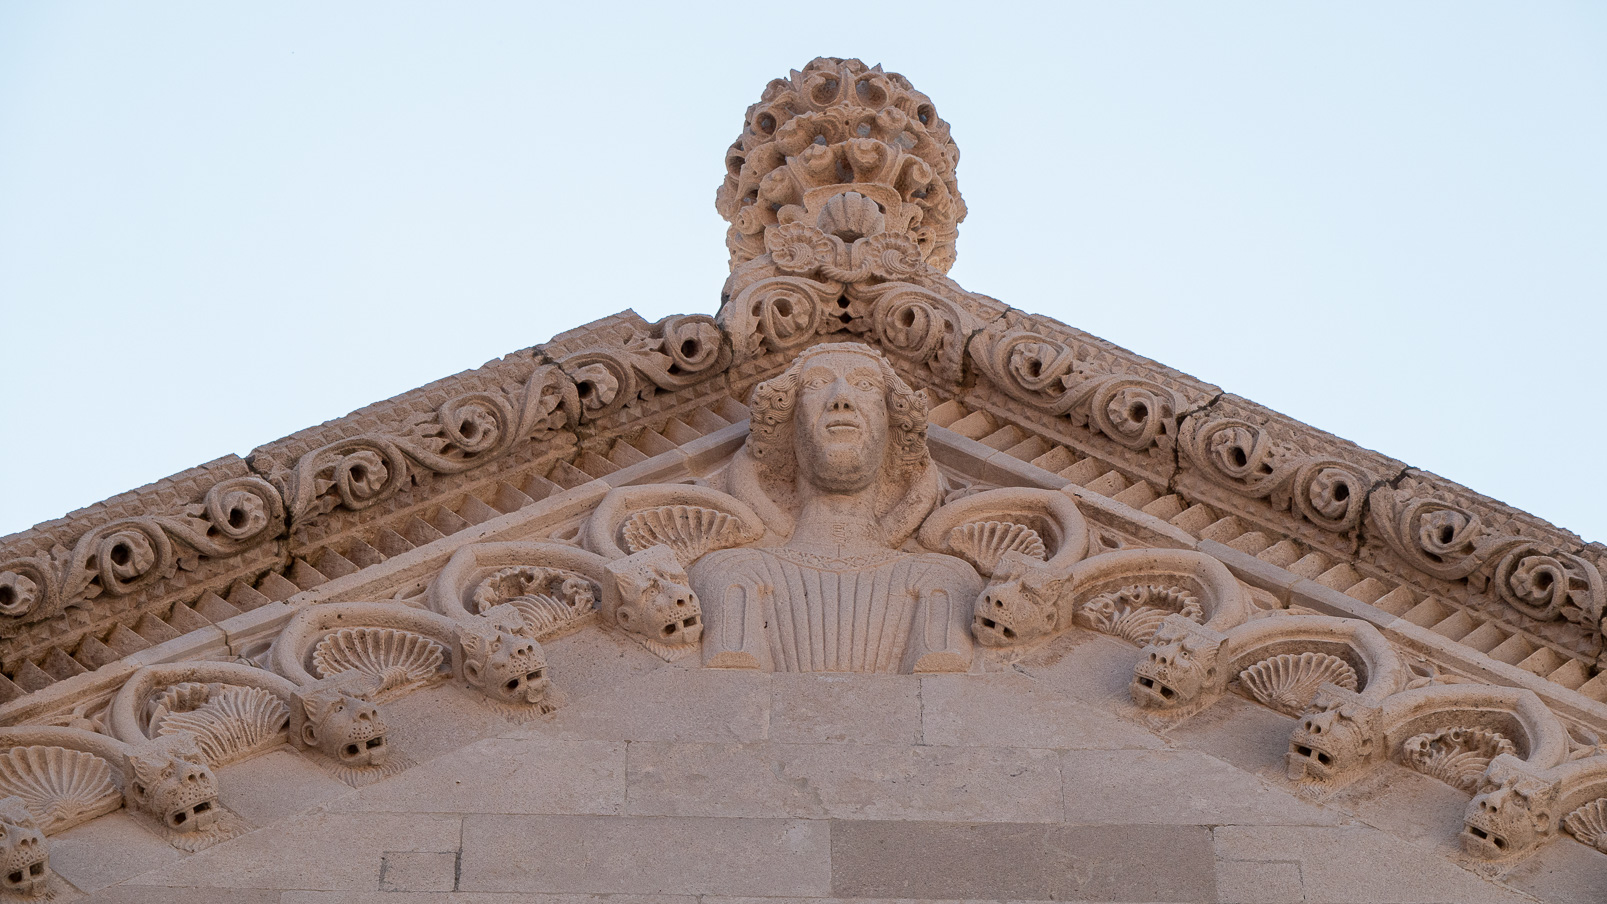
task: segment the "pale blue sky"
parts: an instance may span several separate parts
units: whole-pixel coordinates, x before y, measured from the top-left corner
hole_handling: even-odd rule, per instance
[[[713,198],[726,148],[767,81],[819,55],[859,56],[905,74],[934,100],[962,149],[959,182],[970,209],[952,275],[969,289],[1060,319],[1356,442],[1441,474],[1597,540],[1607,540],[1607,362],[1607,3],[762,4],[676,5],[398,4],[0,3],[0,533],[13,531],[227,453],[236,453],[630,306],[647,318],[715,309],[727,264]]]

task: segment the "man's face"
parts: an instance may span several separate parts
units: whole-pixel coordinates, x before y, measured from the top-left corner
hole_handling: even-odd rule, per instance
[[[809,360],[801,376],[796,425],[798,460],[809,483],[830,492],[846,493],[860,491],[874,482],[884,456],[888,430],[885,383],[877,360],[864,355],[848,352],[827,352]]]

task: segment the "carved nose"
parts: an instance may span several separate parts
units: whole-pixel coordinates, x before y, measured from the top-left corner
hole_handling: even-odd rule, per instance
[[[378,713],[376,708],[366,708],[357,712],[356,717],[360,722],[371,722],[378,718]]]
[[[1501,809],[1504,803],[1504,799],[1507,793],[1505,789],[1498,789],[1485,795],[1481,795],[1478,802],[1480,807],[1483,811],[1492,813],[1497,812]]]
[[[834,393],[828,406],[828,410],[833,411],[851,411],[855,410],[855,406],[847,394],[839,389]]]
[[[1166,653],[1159,651],[1151,651],[1149,655],[1150,660],[1156,664],[1165,666],[1171,664],[1171,657]]]

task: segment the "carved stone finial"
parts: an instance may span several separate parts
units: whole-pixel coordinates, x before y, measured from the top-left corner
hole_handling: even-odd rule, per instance
[[[759,103],[749,108],[742,134],[726,153],[727,175],[715,198],[717,210],[731,225],[726,239],[734,267],[765,253],[771,228],[799,224],[823,239],[829,235],[849,244],[885,232],[910,239],[924,263],[943,273],[954,264],[957,226],[967,213],[954,176],[960,154],[936,108],[902,76],[856,60],[822,57],[768,85]]]

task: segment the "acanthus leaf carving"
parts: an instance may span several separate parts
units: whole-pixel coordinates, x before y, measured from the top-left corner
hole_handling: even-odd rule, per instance
[[[562,357],[559,363],[574,381],[579,405],[577,410],[581,421],[596,421],[648,398],[660,391],[674,391],[691,387],[725,371],[732,359],[732,351],[715,319],[706,314],[669,316],[623,341],[580,348]]]

